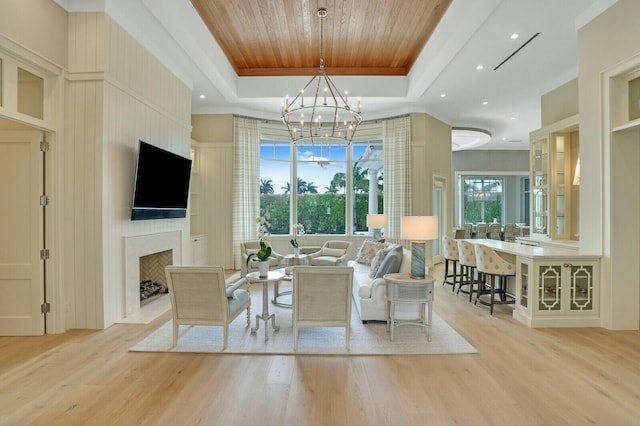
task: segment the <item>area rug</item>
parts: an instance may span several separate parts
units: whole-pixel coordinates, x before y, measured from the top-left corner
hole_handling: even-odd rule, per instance
[[[425,330],[421,327],[406,325],[394,328],[394,341],[390,340],[389,330],[384,322],[372,322],[363,325],[354,306],[352,310],[350,351],[347,351],[345,343],[345,329],[336,327],[319,327],[301,328],[299,332],[297,352],[293,350],[292,310],[276,306],[269,301],[269,312],[276,314],[276,325],[280,326],[279,331],[274,331],[269,320],[265,341],[265,323],[261,319],[258,331],[253,335],[250,328],[246,327],[246,317],[243,313],[230,325],[228,345],[223,352],[223,327],[180,326],[178,345],[172,349],[172,320],[168,321],[129,350],[136,352],[177,352],[243,354],[307,354],[330,355],[393,355],[426,354],[460,354],[477,353],[477,350],[434,312],[431,334],[432,338],[429,343]],[[252,288],[252,327],[255,327],[255,314],[262,311],[262,294],[258,288]]]

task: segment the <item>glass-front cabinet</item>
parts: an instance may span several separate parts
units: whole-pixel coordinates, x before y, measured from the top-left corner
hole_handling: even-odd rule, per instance
[[[516,311],[513,316],[533,327],[574,326],[594,326],[598,324],[599,319],[599,260],[595,257],[576,256],[575,258],[557,259],[545,259],[521,257],[517,257],[516,284]]]
[[[568,241],[573,240],[578,240],[579,236],[578,226],[579,222],[577,218],[578,210],[577,202],[579,190],[579,176],[574,176],[578,171],[579,144],[578,129],[578,117],[574,116],[556,124],[531,133],[531,179],[533,183],[531,193],[531,221],[532,225],[531,232],[532,236],[537,238]]]
[[[547,139],[541,139],[532,143],[531,154],[532,152],[532,163],[531,167],[532,173],[532,186],[531,193],[532,201],[531,203],[532,207],[531,211],[532,217],[532,233],[540,235],[548,236],[548,218],[549,174],[549,147]]]

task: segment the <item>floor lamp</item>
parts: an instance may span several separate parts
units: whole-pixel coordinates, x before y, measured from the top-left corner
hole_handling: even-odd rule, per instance
[[[387,218],[386,214],[367,214],[366,219],[366,223],[367,227],[373,228],[373,240],[380,240],[382,237],[381,229],[387,226]]]
[[[439,235],[438,228],[438,216],[405,216],[401,218],[401,239],[411,241],[411,278],[416,279],[425,279],[425,263],[426,241],[437,240]]]

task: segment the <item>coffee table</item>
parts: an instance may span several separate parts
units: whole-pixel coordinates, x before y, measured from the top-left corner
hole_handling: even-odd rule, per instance
[[[251,333],[255,334],[259,328],[260,320],[265,322],[264,331],[265,329],[265,340],[268,340],[268,335],[267,331],[268,327],[268,321],[271,320],[273,331],[277,331],[281,328],[275,322],[275,313],[269,315],[268,306],[269,308],[268,297],[268,284],[271,282],[277,283],[284,278],[284,273],[276,271],[269,271],[267,277],[260,277],[260,273],[258,271],[246,274],[246,279],[251,283],[263,283],[263,311],[261,315],[256,315],[256,326],[251,329]]]

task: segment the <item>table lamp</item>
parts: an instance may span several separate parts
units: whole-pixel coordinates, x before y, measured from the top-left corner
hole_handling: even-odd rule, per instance
[[[366,223],[367,227],[373,228],[373,240],[379,240],[382,238],[381,229],[387,226],[387,218],[386,214],[367,214]]]
[[[401,218],[401,239],[407,240],[411,240],[411,278],[416,279],[425,279],[425,261],[426,241],[438,239],[439,234],[438,229],[438,216],[405,216]]]

